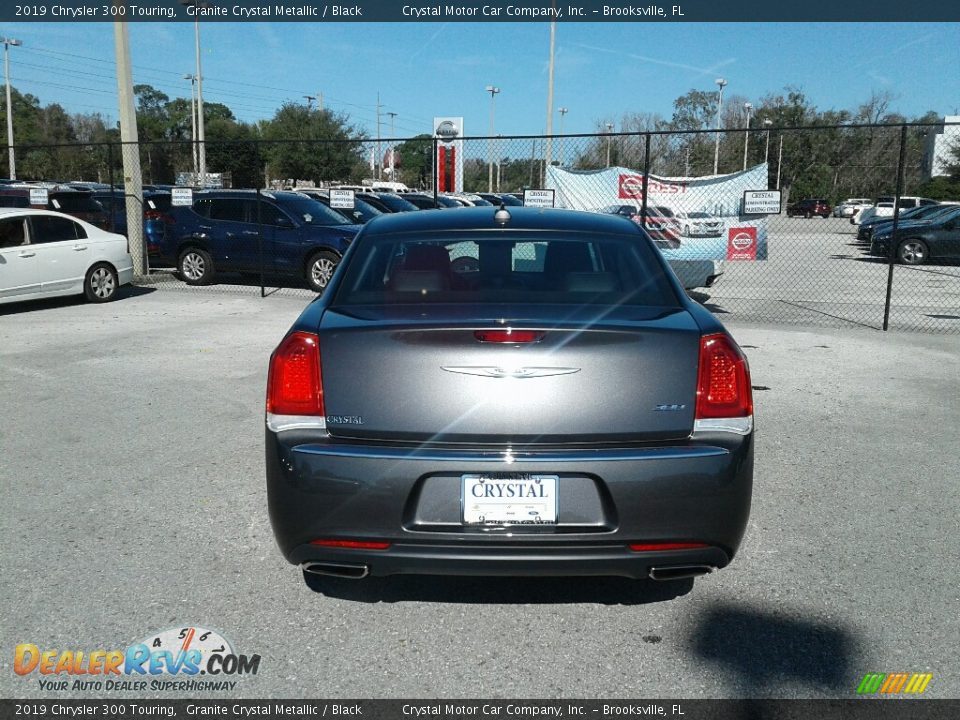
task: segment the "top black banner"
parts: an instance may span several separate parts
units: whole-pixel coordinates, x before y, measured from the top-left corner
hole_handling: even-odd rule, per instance
[[[5,0],[0,5],[0,21],[11,22],[118,21],[139,22],[212,21],[241,22],[555,22],[855,22],[859,24],[881,22],[960,22],[960,4],[955,0],[925,0],[919,3],[869,0],[806,0],[786,3],[775,0],[672,0],[668,3],[581,0],[514,3],[492,0],[485,2],[432,2],[428,0],[346,0],[339,2],[314,0],[40,0],[20,2]]]

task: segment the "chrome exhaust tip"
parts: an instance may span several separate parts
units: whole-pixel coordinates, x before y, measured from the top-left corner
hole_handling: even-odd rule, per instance
[[[318,575],[329,576],[351,579],[361,579],[369,575],[369,568],[367,565],[324,562],[308,562],[301,565],[301,569],[305,572]]]
[[[668,581],[682,579],[699,577],[711,573],[716,569],[712,566],[704,565],[679,565],[675,566],[670,566],[652,567],[649,572],[649,577],[654,580],[659,581]]]

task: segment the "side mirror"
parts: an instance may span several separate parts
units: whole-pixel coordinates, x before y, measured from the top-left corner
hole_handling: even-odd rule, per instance
[[[276,218],[276,226],[283,228],[292,228],[293,224],[291,220],[285,216],[281,215]]]

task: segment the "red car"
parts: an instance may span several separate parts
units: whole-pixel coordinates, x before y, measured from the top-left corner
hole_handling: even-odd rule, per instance
[[[832,211],[831,205],[825,199],[804,199],[787,207],[787,217],[801,216],[808,218],[818,215],[825,219],[831,215]]]

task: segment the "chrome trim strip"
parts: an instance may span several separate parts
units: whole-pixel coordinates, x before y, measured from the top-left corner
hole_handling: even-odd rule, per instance
[[[695,420],[694,427],[694,433],[701,432],[727,432],[739,435],[749,435],[753,430],[753,415],[744,417],[732,418],[700,419]]]
[[[508,449],[500,451],[443,450],[418,448],[360,447],[339,445],[329,446],[304,444],[296,447],[295,452],[326,456],[386,460],[421,460],[443,462],[505,462],[510,464],[529,463],[547,463],[648,460],[683,459],[725,456],[730,453],[725,448],[710,446],[652,448],[642,449],[611,449],[531,452]]]
[[[326,430],[326,418],[314,416],[278,415],[266,412],[266,424],[269,429],[274,432],[279,432],[284,430],[303,429]]]

